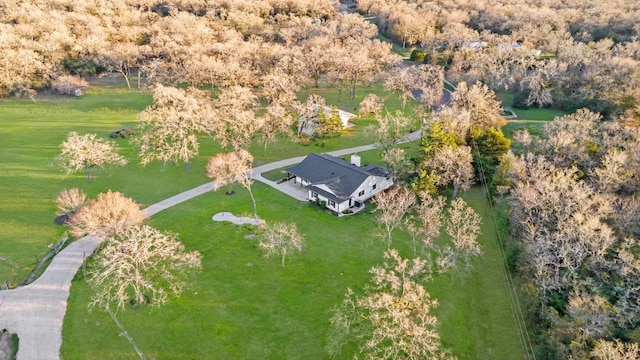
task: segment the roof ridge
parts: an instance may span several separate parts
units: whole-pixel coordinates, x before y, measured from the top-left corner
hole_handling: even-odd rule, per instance
[[[322,153],[318,154],[316,153],[312,153],[332,162],[338,165],[340,165],[350,170],[352,170],[364,175],[369,175],[367,171],[365,171],[362,167],[352,164],[349,162],[340,158],[326,153]]]

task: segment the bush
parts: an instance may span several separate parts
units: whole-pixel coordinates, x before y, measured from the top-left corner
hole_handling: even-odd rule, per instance
[[[84,79],[78,76],[70,75],[62,75],[53,81],[51,86],[54,91],[59,94],[72,95],[78,96],[79,94],[75,92],[78,89],[82,89],[88,87],[88,82]]]
[[[412,61],[423,62],[425,58],[425,51],[420,49],[416,49],[412,51],[410,55],[410,60]]]
[[[524,91],[517,92],[514,97],[512,106],[517,109],[521,109],[524,110],[529,109],[532,107],[526,103],[529,96],[530,92],[529,90],[522,90]]]
[[[106,72],[106,68],[97,64],[90,60],[86,60],[75,58],[67,58],[62,61],[63,67],[68,72],[73,75],[84,76],[92,76],[100,74]]]

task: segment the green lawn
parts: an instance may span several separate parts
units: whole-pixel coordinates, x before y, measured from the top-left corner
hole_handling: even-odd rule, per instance
[[[295,220],[301,231],[307,235],[307,250],[302,254],[288,258],[286,268],[280,268],[278,259],[263,259],[254,241],[243,238],[253,229],[212,222],[211,215],[222,210],[238,214],[252,212],[247,192],[238,188],[234,196],[212,192],[156,215],[150,222],[159,228],[177,232],[189,250],[198,250],[204,255],[203,270],[189,280],[193,284],[185,294],[161,309],[132,308],[117,315],[149,359],[197,359],[280,358],[326,359],[323,345],[332,308],[340,303],[347,287],[361,288],[369,278],[368,269],[381,261],[385,244],[371,236],[374,215],[367,211],[352,217],[336,218],[318,209],[298,202],[261,184],[254,184],[260,216],[268,220]],[[79,187],[92,196],[109,189],[122,192],[145,206],[206,182],[204,167],[209,156],[221,150],[208,139],[202,139],[201,155],[192,161],[192,173],[186,174],[184,166],[153,164],[141,168],[127,140],[117,140],[130,162],[127,166],[98,172],[93,183],[88,184],[84,175],[65,175],[55,163],[60,144],[70,131],[97,133],[106,139],[111,131],[124,127],[134,127],[137,113],[150,103],[150,96],[115,83],[94,88],[83,98],[43,97],[34,102],[14,99],[0,100],[0,135],[3,140],[0,168],[0,225],[4,231],[0,236],[0,256],[12,261],[0,260],[0,283],[5,279],[24,280],[39,258],[48,251],[47,245],[56,241],[65,229],[54,225],[55,195],[64,188]],[[477,261],[475,270],[466,276],[436,278],[428,287],[441,304],[437,311],[444,343],[461,359],[487,358],[516,359],[522,357],[493,239],[484,236],[485,255]],[[62,355],[66,359],[132,359],[137,357],[106,313],[96,310],[89,312],[85,309],[90,290],[77,278],[73,284],[64,326]],[[266,158],[259,143],[251,146],[257,165],[282,158],[360,145],[370,142],[361,131],[373,120],[356,120],[356,126],[323,146],[314,143],[284,139],[269,146]],[[478,192],[476,188],[467,194],[478,211],[487,216]],[[411,254],[401,232],[394,243],[406,257]],[[377,151],[362,153],[364,163],[377,161]],[[398,106],[397,96],[391,95],[387,107]],[[328,100],[336,94],[326,89]],[[366,88],[357,91],[364,95]]]
[[[64,188],[79,187],[92,196],[110,189],[121,192],[143,205],[148,205],[208,181],[205,175],[205,167],[208,157],[221,150],[210,138],[202,138],[200,156],[192,160],[191,173],[187,174],[184,165],[153,163],[145,167],[140,166],[134,150],[127,139],[115,139],[129,162],[128,166],[97,171],[95,181],[89,185],[84,174],[66,175],[56,163],[59,147],[69,132],[94,133],[106,139],[111,131],[125,127],[134,128],[137,116],[151,101],[150,95],[126,88],[119,82],[101,82],[100,87],[92,87],[88,94],[80,98],[52,96],[36,98],[36,103],[29,100],[0,99],[0,135],[2,139],[0,173],[0,227],[4,230],[0,235],[0,284],[6,281],[16,284],[24,281],[37,262],[48,250],[47,245],[56,242],[64,230],[53,223],[55,212],[55,196]],[[340,138],[328,139],[323,145],[304,139],[283,139],[267,147],[267,156],[263,156],[263,146],[256,142],[248,149],[255,155],[255,166],[279,159],[367,144],[371,142],[364,134],[364,129],[375,122],[371,119],[357,119],[354,127],[345,130]],[[359,89],[363,94],[367,89]],[[330,90],[321,88],[329,94]],[[393,106],[394,100],[388,101]]]
[[[517,116],[517,119],[512,120],[508,120],[506,125],[502,129],[505,134],[508,138],[512,138],[513,133],[518,130],[527,129],[532,135],[541,136],[544,123],[553,120],[559,116],[565,115],[565,112],[555,109],[543,108],[545,109],[533,108],[525,110],[512,108],[514,94],[503,91],[498,92],[498,96],[502,101],[504,107],[511,107]]]
[[[314,207],[294,200],[261,184],[255,184],[259,215],[269,221],[294,220],[307,239],[305,252],[287,258],[287,267],[281,269],[278,258],[263,258],[254,240],[244,238],[253,232],[252,227],[213,222],[210,217],[221,210],[240,214],[250,212],[251,204],[247,192],[239,189],[233,197],[220,192],[206,194],[157,215],[150,221],[158,228],[178,232],[188,250],[199,250],[203,255],[203,270],[189,280],[193,286],[182,296],[161,309],[131,308],[118,314],[119,319],[147,357],[154,359],[184,359],[205,358],[230,359],[327,359],[323,348],[332,308],[340,303],[347,288],[360,289],[369,279],[368,269],[381,261],[385,243],[371,236],[374,217],[369,211],[350,217],[337,218]],[[520,359],[522,354],[505,286],[489,221],[485,221],[482,240],[485,254],[475,262],[475,270],[468,274],[436,278],[428,287],[441,304],[436,313],[440,320],[443,343],[460,359]],[[103,311],[88,312],[86,307],[89,291],[84,282],[77,278],[73,283],[64,329],[62,355],[64,359],[83,359],[90,355],[102,359],[136,359],[135,354]],[[464,195],[484,217],[487,211],[478,188],[474,188]],[[398,231],[393,244],[406,256],[411,256],[407,237]],[[350,358],[352,354],[345,354],[342,358]]]

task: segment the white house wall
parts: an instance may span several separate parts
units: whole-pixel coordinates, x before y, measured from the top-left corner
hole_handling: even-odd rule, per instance
[[[387,189],[393,185],[393,181],[391,179],[387,179],[383,177],[375,176],[369,176],[357,190],[353,193],[351,197],[357,201],[363,202],[369,199],[374,196],[378,193]],[[358,194],[364,190],[364,194],[360,196]],[[377,185],[375,190],[373,189],[373,185]]]

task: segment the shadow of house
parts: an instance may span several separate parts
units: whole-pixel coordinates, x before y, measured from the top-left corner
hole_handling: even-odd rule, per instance
[[[389,188],[393,185],[393,180],[386,169],[376,165],[360,166],[360,156],[352,155],[350,162],[325,154],[318,154],[312,153],[304,159],[301,163],[285,170],[289,173],[289,177],[297,185],[304,188],[308,191],[308,200],[322,204],[328,209],[338,214],[353,212],[362,208],[364,203],[376,194]]]

